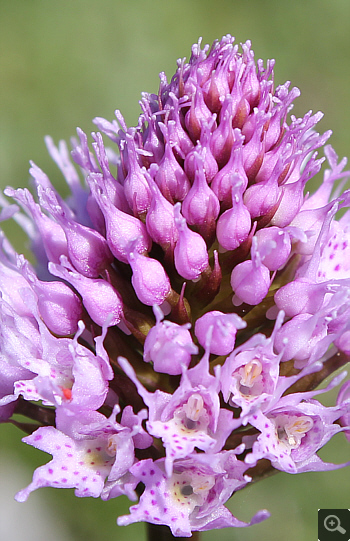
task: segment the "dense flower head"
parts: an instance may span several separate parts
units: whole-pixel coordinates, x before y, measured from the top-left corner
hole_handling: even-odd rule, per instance
[[[138,502],[130,508],[130,515],[118,518],[120,526],[139,521],[170,526],[173,536],[191,536],[191,532],[231,526],[248,526],[269,517],[266,510],[258,511],[249,524],[239,520],[223,505],[234,492],[276,469],[290,473],[335,469],[349,464],[324,463],[316,452],[338,432],[350,433],[349,383],[344,383],[335,407],[325,407],[315,397],[339,384],[347,374],[341,371],[323,390],[315,389],[324,379],[349,361],[350,349],[350,193],[341,190],[350,174],[327,141],[331,133],[318,134],[315,127],[323,114],[308,112],[301,119],[289,114],[299,91],[288,83],[275,87],[272,61],[255,61],[249,40],[239,47],[229,34],[209,47],[194,44],[189,62],[182,58],[170,83],[162,72],[158,94],[142,94],[139,125],[129,128],[118,110],[114,120],[93,119],[99,131],[92,133],[92,150],[85,133],[79,129],[70,154],[64,141],[56,147],[50,137],[45,140],[49,151],[69,186],[72,195],[64,201],[40,167],[30,164],[36,195],[25,189],[6,188],[5,193],[15,204],[1,197],[2,219],[14,218],[28,233],[36,263],[30,263],[1,235],[0,266],[0,420],[13,422],[30,433],[23,441],[53,455],[52,461],[36,470],[31,484],[16,495],[17,501],[24,501],[32,490],[44,486],[75,488],[76,495],[110,499],[123,494]],[[310,196],[306,183],[319,172],[326,157],[329,164],[320,187]],[[15,420],[17,412],[36,421],[31,425]],[[325,157],[317,157],[322,146]]]

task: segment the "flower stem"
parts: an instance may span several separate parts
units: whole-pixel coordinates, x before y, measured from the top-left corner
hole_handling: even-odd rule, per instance
[[[169,527],[165,525],[162,525],[147,523],[147,541],[170,541],[175,538],[178,541],[183,541],[189,537],[175,537],[173,536]],[[199,532],[193,532],[191,539],[193,541],[200,541]]]

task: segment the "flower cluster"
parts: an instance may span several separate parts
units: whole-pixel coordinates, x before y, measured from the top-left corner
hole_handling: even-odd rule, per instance
[[[3,234],[1,238],[0,263],[0,350],[0,420],[13,422],[29,432],[23,441],[52,455],[52,460],[35,471],[32,482],[15,497],[23,502],[34,489],[46,486],[75,489],[76,496],[100,497],[105,500],[125,494],[135,503],[127,516],[118,517],[120,526],[140,521],[169,526],[174,536],[190,536],[193,531],[249,525],[233,516],[224,504],[234,492],[275,469],[290,473],[335,469],[348,464],[324,463],[317,453],[338,431],[350,437],[350,383],[343,384],[336,406],[326,407],[314,397],[337,386],[347,373],[337,373],[326,388],[316,389],[325,378],[350,360],[350,193],[342,189],[350,174],[327,142],[330,132],[321,135],[314,130],[322,115],[309,112],[301,119],[288,114],[299,91],[288,83],[274,88],[273,61],[256,63],[249,41],[239,48],[229,34],[211,47],[194,44],[189,62],[179,59],[177,71],[169,83],[162,72],[158,95],[143,93],[138,126],[128,129],[119,110],[115,120],[94,119],[99,131],[92,133],[92,151],[85,134],[79,128],[70,153],[63,141],[58,147],[47,137],[47,149],[68,183],[72,195],[64,201],[40,167],[30,164],[36,198],[28,190],[7,188],[2,202],[2,219],[14,218],[28,234],[36,261],[35,266],[17,253]],[[314,195],[304,194],[306,182],[320,171],[324,159],[316,156],[321,146],[329,163],[323,181]],[[258,523],[270,515],[261,509],[248,524]],[[35,421],[29,424],[15,420],[17,412]],[[103,135],[110,139],[111,148],[104,145]],[[343,209],[342,217],[336,221],[337,210]]]

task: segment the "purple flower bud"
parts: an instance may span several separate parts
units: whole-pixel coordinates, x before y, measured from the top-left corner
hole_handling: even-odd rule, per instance
[[[183,98],[179,100],[174,93],[170,92],[169,97],[172,101],[172,106],[170,107],[169,120],[167,125],[168,129],[169,141],[174,148],[179,154],[185,156],[193,148],[193,144],[188,134],[182,126],[180,119],[180,105],[182,105],[184,100]]]
[[[44,322],[52,333],[61,336],[75,334],[78,329],[78,321],[82,318],[83,309],[81,301],[77,296],[67,285],[62,282],[56,281],[44,282],[39,280],[29,266],[28,262],[24,260],[23,256],[19,257],[20,271],[30,284],[38,299],[38,308],[41,316]]]
[[[220,121],[219,125],[212,135],[211,140],[211,151],[221,169],[227,162],[230,158],[232,146],[235,140],[234,133],[232,126],[231,102],[232,98],[229,94],[224,101],[220,115]]]
[[[252,249],[252,259],[238,264],[233,270],[231,274],[231,285],[234,292],[233,303],[236,305],[242,302],[253,305],[259,304],[266,295],[269,289],[271,280],[269,270],[261,261],[260,255],[257,248],[257,239],[253,236]]]
[[[205,242],[201,236],[188,228],[185,218],[182,217],[180,212],[181,206],[179,202],[174,207],[175,223],[179,233],[179,238],[176,244],[174,252],[175,263],[175,267],[178,273],[184,278],[190,280],[196,280],[209,265],[209,261],[208,254]]]
[[[212,116],[211,112],[206,105],[204,100],[203,91],[199,86],[196,86],[195,94],[192,98],[190,107],[189,111],[185,114],[185,123],[191,138],[193,142],[199,141],[201,134],[202,126],[211,120]]]
[[[84,306],[93,321],[102,327],[108,322],[108,326],[117,325],[121,320],[123,316],[123,304],[119,293],[115,290],[111,284],[104,280],[100,279],[92,279],[76,273],[64,256],[61,259],[61,265],[50,263],[48,268],[52,274],[61,278],[72,284],[74,288],[78,291],[82,298]]]
[[[149,158],[150,163],[159,163],[164,153],[164,145],[162,135],[158,125],[156,115],[149,116],[148,112],[147,117],[148,126],[144,133],[143,140],[143,149],[153,154]],[[144,105],[144,99],[141,103],[141,105]]]
[[[128,173],[124,181],[124,192],[130,208],[132,209],[135,216],[140,217],[146,213],[149,207],[151,198],[151,193],[144,174],[137,160],[136,148],[134,140],[129,134],[126,134],[128,157],[128,161],[127,165],[128,169]]]
[[[39,195],[43,205],[53,216],[59,223],[66,234],[69,259],[79,273],[87,277],[94,278],[98,277],[101,273],[113,260],[113,256],[104,237],[94,230],[80,224],[68,218],[58,202],[54,192],[48,190],[42,191],[39,186]]]
[[[175,323],[168,321],[162,321],[164,316],[160,308],[155,306],[154,310],[157,320],[156,325],[150,329],[145,341],[144,348],[144,361],[148,362],[152,361],[154,368],[157,372],[166,373],[174,375],[178,375],[182,373],[183,367],[188,367],[192,355],[198,353],[198,348],[193,343],[189,330],[189,324],[181,326]]]
[[[275,302],[279,309],[283,309],[288,317],[293,317],[299,314],[304,313],[314,314],[319,311],[322,306],[327,289],[327,285],[321,284],[316,284],[307,279],[300,278],[289,283],[279,289],[276,293],[274,298]]]
[[[211,124],[203,125],[200,141],[186,156],[184,163],[184,169],[190,181],[193,182],[198,166],[196,155],[200,154],[203,164],[202,166],[204,170],[206,180],[209,184],[218,172],[218,164],[214,157],[210,148],[211,132]]]
[[[136,240],[136,245],[135,250],[140,253],[147,252],[151,246],[151,240],[147,232],[146,227],[139,219],[123,212],[115,207],[106,196],[98,188],[94,182],[91,182],[91,189],[104,215],[106,223],[106,237],[109,248],[115,257],[122,262],[127,263],[128,248],[132,242]]]
[[[186,196],[182,204],[182,213],[189,225],[197,225],[199,231],[205,238],[215,231],[215,222],[220,210],[220,205],[216,196],[207,183],[204,172],[203,163],[200,155],[196,154],[194,157],[197,166],[193,185]]]
[[[311,160],[308,163],[299,179],[294,182],[291,182],[282,186],[282,194],[278,208],[272,219],[272,224],[280,227],[284,227],[291,223],[301,208],[303,201],[303,193],[304,187],[308,179],[319,171],[323,160],[319,160],[315,161]]]
[[[258,218],[274,213],[282,194],[275,177],[271,176],[267,181],[249,186],[245,192],[243,200],[250,213],[252,218]]]
[[[290,256],[291,250],[291,244],[290,235],[285,231],[279,228],[273,226],[273,227],[262,229],[256,232],[257,243],[259,252],[265,252],[262,260],[265,266],[271,271],[276,271],[284,266]],[[264,250],[266,246],[267,250]]]
[[[248,143],[243,146],[243,161],[245,170],[249,180],[254,179],[258,173],[263,161],[265,148],[264,133],[263,129],[267,118],[266,114],[257,109],[253,111],[256,118],[256,126],[252,137]]]
[[[233,128],[242,128],[249,114],[250,110],[250,105],[246,98],[243,95],[242,86],[241,84],[242,76],[245,66],[243,63],[242,59],[238,59],[236,63],[235,78],[233,87],[231,91],[232,101],[232,106]]]
[[[95,173],[94,177],[95,179],[100,178],[99,184],[103,191],[115,206],[124,212],[129,213],[131,208],[128,204],[126,196],[126,189],[124,192],[124,187],[115,179],[110,170],[107,154],[103,142],[102,137],[100,133],[91,133],[95,141],[92,145],[96,153],[103,174],[99,177]],[[97,173],[94,170],[93,169],[92,172]]]
[[[154,178],[163,195],[170,203],[174,203],[174,201],[182,201],[188,192],[190,187],[189,181],[183,169],[181,168],[174,155],[170,142],[166,142],[164,154]]]
[[[206,347],[206,340],[208,329],[213,325],[213,329],[211,339],[209,346],[210,353],[217,355],[228,355],[234,348],[236,334],[238,329],[246,328],[246,323],[240,317],[235,314],[227,314],[217,311],[212,311],[205,314],[197,320],[195,326],[195,334],[200,344],[204,347]]]
[[[206,104],[211,111],[218,113],[221,109],[222,105],[222,101],[230,92],[229,79],[227,75],[230,59],[231,61],[231,55],[226,55],[218,64],[215,69],[211,73],[211,75],[203,86],[203,92]]]
[[[128,255],[128,261],[132,269],[133,274],[131,280],[132,284],[137,296],[142,303],[149,306],[160,305],[163,303],[170,292],[171,288],[169,279],[161,263],[155,259],[147,257],[136,252],[131,251]]]
[[[238,184],[242,186],[243,191],[246,189],[248,182],[247,176],[243,166],[243,160],[242,147],[244,139],[239,129],[235,129],[234,132],[235,141],[232,147],[230,157],[228,162],[215,176],[211,184],[211,188],[217,196],[219,200],[223,202],[224,208],[229,208],[232,203],[232,196],[231,191],[234,186]]]
[[[174,207],[162,194],[155,182],[149,176],[149,183],[152,194],[152,197],[149,209],[146,216],[146,228],[153,241],[161,245],[165,251],[170,246],[174,246],[178,238],[178,232],[175,225],[174,212]]]
[[[224,212],[219,218],[217,225],[217,238],[221,246],[226,250],[233,250],[237,248],[247,239],[251,228],[251,219],[249,211],[245,206],[242,199],[242,186],[237,186],[232,187],[232,207]]]
[[[243,54],[243,59],[246,65],[244,76],[242,83],[242,91],[244,95],[250,104],[251,108],[252,108],[258,104],[261,87],[256,71],[256,67],[254,59],[254,54],[251,48],[251,43],[248,39],[245,44],[242,44]]]

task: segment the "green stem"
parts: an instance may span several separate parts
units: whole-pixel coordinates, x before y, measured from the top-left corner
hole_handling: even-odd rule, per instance
[[[178,541],[183,541],[190,538],[186,537],[174,537],[171,532],[168,526],[155,524],[147,523],[147,541],[170,541],[174,539]],[[193,532],[190,539],[193,541],[200,541],[199,532]]]

